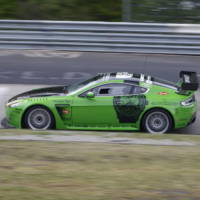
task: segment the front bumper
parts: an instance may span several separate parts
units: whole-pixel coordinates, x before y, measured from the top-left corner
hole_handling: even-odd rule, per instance
[[[17,108],[6,107],[6,112],[7,124],[8,122],[9,126],[12,126],[16,128],[21,128],[21,119],[22,111],[24,110]]]

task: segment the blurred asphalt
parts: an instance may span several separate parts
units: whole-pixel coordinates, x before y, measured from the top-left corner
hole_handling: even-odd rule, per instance
[[[161,55],[145,55],[127,54],[81,53],[59,53],[61,54],[54,53],[36,52],[26,53],[28,52],[16,53],[4,52],[0,51],[0,108],[0,120],[3,119],[3,106],[8,98],[29,88],[33,88],[42,85],[60,85],[67,84],[88,78],[90,76],[100,72],[115,72],[119,71],[123,72],[127,71],[137,73],[143,73],[173,81],[177,81],[179,78],[178,74],[182,70],[196,71],[200,77],[200,56],[183,56]],[[175,131],[177,133],[196,134],[200,134],[200,115],[198,112],[198,119],[194,124],[182,130]],[[200,96],[198,92],[198,101],[200,101]],[[14,84],[16,85],[9,85]]]
[[[77,53],[76,56],[63,57],[53,56],[42,57],[42,55],[38,56],[38,54],[32,54],[32,56],[25,56],[22,54],[17,55],[9,54],[8,55],[4,54],[2,56],[0,51],[0,84],[42,84],[51,85],[67,84],[70,82],[75,82],[80,79],[84,79],[99,72],[124,71],[140,73],[144,73],[160,77],[168,80],[177,81],[178,79],[178,74],[180,70],[186,70],[197,71],[200,75],[200,56],[192,56],[148,55],[123,54],[85,53]]]

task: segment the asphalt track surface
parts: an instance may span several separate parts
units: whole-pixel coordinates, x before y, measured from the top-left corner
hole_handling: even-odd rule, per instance
[[[24,52],[0,52],[0,84],[12,84],[19,85],[17,84],[28,85],[52,85],[64,85],[86,79],[95,74],[101,72],[118,72],[143,73],[173,81],[178,81],[179,77],[179,72],[182,70],[196,71],[200,79],[200,56],[184,56],[162,55],[139,55],[133,54],[89,53],[66,53],[68,54],[56,53],[50,54],[42,52],[41,53],[35,52],[28,53]],[[177,132],[193,134],[200,134],[200,122],[198,121],[193,125]],[[18,88],[19,92],[20,88]]]
[[[179,72],[183,70],[197,71],[200,75],[200,56],[187,56],[153,55],[118,54],[90,53],[78,53],[74,56],[68,57],[61,56],[43,57],[33,53],[32,57],[21,54],[10,54],[6,55],[5,52],[2,56],[0,51],[0,84],[32,84],[53,85],[68,84],[83,79],[100,72],[118,72],[116,71],[124,72],[129,71],[127,72],[143,73],[173,81],[177,81]]]

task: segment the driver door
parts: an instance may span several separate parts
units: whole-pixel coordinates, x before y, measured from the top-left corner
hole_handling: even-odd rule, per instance
[[[78,96],[74,97],[73,105],[72,106],[72,114],[73,126],[88,127],[102,127],[106,126],[106,127],[110,126],[115,127],[119,126],[119,122],[115,109],[113,105],[113,100],[114,96],[117,96],[126,94],[130,88],[125,84],[114,83],[112,84],[108,84],[102,85],[85,92],[82,94]],[[87,94],[90,90],[92,92],[96,95],[92,98],[87,98]]]

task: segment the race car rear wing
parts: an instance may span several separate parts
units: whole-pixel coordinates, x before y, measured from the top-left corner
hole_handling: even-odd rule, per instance
[[[186,90],[196,91],[197,89],[198,91],[199,85],[197,74],[196,72],[185,71],[181,71],[180,74],[181,82],[181,86],[180,84],[181,90],[187,91]]]

